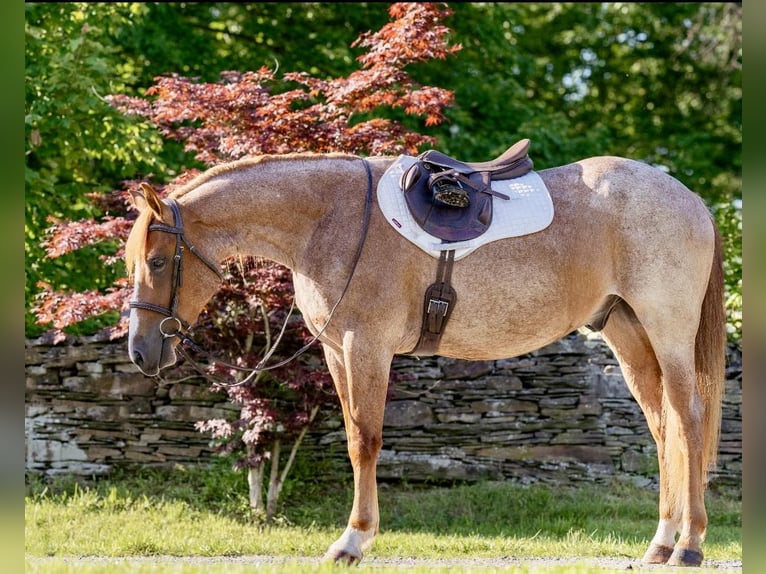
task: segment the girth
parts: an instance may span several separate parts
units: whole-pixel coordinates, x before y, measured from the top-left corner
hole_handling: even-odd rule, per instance
[[[436,354],[440,341],[457,300],[457,293],[450,284],[455,254],[454,250],[441,251],[437,267],[437,274],[436,281],[427,288],[425,292],[421,330],[419,340],[415,348],[408,354],[418,356],[428,356]]]

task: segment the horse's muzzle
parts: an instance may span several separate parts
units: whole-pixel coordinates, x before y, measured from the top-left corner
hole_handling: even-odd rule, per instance
[[[129,356],[131,360],[145,376],[157,376],[161,370],[176,363],[176,355],[173,341],[166,338],[162,338],[152,342],[146,341],[146,339],[137,337],[129,339]]]

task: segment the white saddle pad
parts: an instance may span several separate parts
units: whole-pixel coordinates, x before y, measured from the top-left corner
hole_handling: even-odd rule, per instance
[[[509,196],[509,201],[493,196],[493,217],[489,228],[485,233],[474,239],[456,242],[446,242],[425,232],[412,217],[399,184],[402,173],[418,159],[414,157],[401,155],[383,175],[377,187],[378,203],[382,212],[391,225],[402,235],[435,258],[439,257],[441,251],[455,249],[455,260],[467,255],[484,244],[500,239],[534,233],[547,227],[553,219],[553,205],[549,192],[537,172],[531,171],[523,176],[510,180],[493,181],[491,185],[494,190]]]

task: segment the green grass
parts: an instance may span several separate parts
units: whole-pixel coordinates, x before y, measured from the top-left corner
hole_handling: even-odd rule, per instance
[[[217,572],[253,571],[246,560],[232,564],[171,562],[166,557],[277,556],[287,559],[322,556],[328,545],[343,531],[352,499],[352,484],[314,481],[300,474],[284,488],[282,515],[268,527],[249,513],[244,476],[219,468],[210,470],[145,471],[114,476],[84,487],[72,481],[47,485],[33,480],[28,484],[25,508],[26,572]],[[422,559],[518,557],[596,558],[601,557],[639,559],[656,526],[657,493],[620,483],[573,488],[524,487],[507,483],[483,483],[436,487],[382,485],[380,491],[381,533],[367,557],[381,560],[408,557]],[[704,550],[708,560],[742,560],[740,494],[736,492],[708,493],[707,502],[710,524]],[[258,571],[317,572],[332,567],[314,563],[258,564]],[[540,570],[548,573],[598,571],[580,564],[567,564]],[[128,557],[157,557],[156,561],[123,562]],[[84,564],[66,560],[72,557],[95,557]],[[513,571],[538,572],[534,563]],[[489,566],[464,571],[491,573]],[[420,566],[414,565],[400,570],[415,574]],[[386,564],[375,564],[375,572],[386,572]],[[429,572],[439,571],[432,565],[423,567]]]

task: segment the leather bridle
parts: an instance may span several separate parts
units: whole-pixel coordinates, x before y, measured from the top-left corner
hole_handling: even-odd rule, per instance
[[[171,283],[171,293],[169,306],[167,307],[136,300],[130,301],[129,307],[152,311],[165,316],[159,327],[160,332],[164,338],[171,338],[178,335],[181,331],[189,328],[189,324],[178,316],[179,290],[182,285],[184,245],[199,259],[223,281],[225,278],[219,267],[203,255],[193,246],[184,233],[182,218],[178,204],[174,199],[169,198],[162,201],[172,210],[174,220],[172,226],[161,223],[149,224],[148,231],[159,231],[175,235],[176,240]],[[166,328],[166,322],[176,322],[175,330],[168,332]]]
[[[130,301],[130,308],[149,310],[166,316],[159,325],[159,330],[164,339],[178,337],[182,343],[188,344],[197,351],[210,355],[198,346],[184,331],[189,329],[189,324],[177,315],[179,289],[182,284],[182,258],[185,246],[222,280],[226,279],[219,267],[199,252],[190,242],[184,233],[180,210],[176,201],[169,198],[162,201],[171,208],[174,219],[172,226],[161,223],[149,224],[149,231],[158,231],[174,234],[176,238],[176,247],[173,259],[173,271],[170,304],[166,307],[136,300]],[[244,379],[236,383],[228,383],[218,380],[212,381],[221,386],[234,387],[246,384],[260,372],[278,368],[290,362],[309,349],[325,331],[348,289],[361,256],[369,228],[373,199],[373,181],[369,163],[363,159],[367,177],[367,186],[361,236],[352,263],[351,270],[339,298],[331,309],[324,324],[306,344],[288,358],[271,365],[265,364],[277,348],[295,305],[294,298],[280,333],[261,361],[253,368],[246,368],[217,359],[210,358],[215,362],[232,369],[251,373]],[[198,372],[207,378],[212,379],[188,354],[180,345],[176,348]],[[176,323],[174,331],[169,332],[164,328],[167,321]]]

